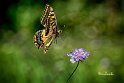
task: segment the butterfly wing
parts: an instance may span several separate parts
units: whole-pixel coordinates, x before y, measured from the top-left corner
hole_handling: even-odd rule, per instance
[[[50,5],[46,5],[46,8],[49,8],[49,15],[48,16],[46,15],[44,16],[47,16],[46,20],[46,25],[45,23],[46,27],[46,31],[47,29],[46,33],[47,39],[44,43],[44,51],[46,52],[52,43],[55,38],[56,38],[57,30],[57,22],[55,14],[53,9]],[[47,9],[47,11],[48,11],[48,10]]]
[[[48,49],[52,43],[55,38],[55,35],[53,34],[51,35],[50,35],[44,44],[44,51],[45,53],[49,50]]]
[[[44,27],[46,31],[45,35],[47,35],[49,32],[49,27],[50,29],[49,25],[50,27],[49,23],[49,19],[50,15],[49,17],[50,13],[50,6],[47,4],[46,4],[44,12],[41,18],[41,23]]]
[[[43,40],[42,39],[44,31],[42,30],[40,30],[36,32],[34,36],[34,41],[35,45],[39,48],[43,46],[44,44]]]
[[[51,28],[53,30],[53,34],[55,34],[55,39],[62,31],[63,30],[58,30],[57,21],[56,16],[52,7],[50,5],[50,11],[49,15],[50,19],[50,30]]]
[[[37,31],[34,36],[34,42],[35,44],[38,48],[41,48],[42,46],[45,46],[46,43],[48,45],[47,43],[49,43],[50,40],[51,38],[50,35],[49,36],[45,36],[45,33],[47,33],[45,32],[45,29]],[[50,33],[49,34],[50,34]]]
[[[50,19],[50,26],[52,27],[49,27],[53,30],[53,34],[57,34],[57,20],[53,9],[50,5],[50,15],[49,13]]]
[[[49,16],[48,21],[47,27],[49,27],[49,32],[46,37],[46,41],[44,43],[44,51],[45,53],[49,50],[48,49],[52,43],[55,38],[55,34],[53,32],[53,27],[52,27],[50,22],[50,18]]]
[[[53,9],[50,5],[46,4],[46,5],[43,15],[41,19],[41,24],[45,27],[46,31],[46,32],[45,36],[46,35],[49,33],[50,27],[51,26],[53,27],[51,28],[54,32],[55,34],[57,31],[57,22],[55,14]]]
[[[47,4],[45,7],[45,9],[41,18],[41,24],[45,27],[46,27],[47,21],[48,15],[49,17],[50,6]]]

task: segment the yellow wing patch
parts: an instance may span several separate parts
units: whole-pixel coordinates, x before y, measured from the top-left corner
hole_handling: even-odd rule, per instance
[[[44,29],[37,31],[34,36],[34,41],[35,45],[39,48],[43,47],[45,54],[48,50],[48,49],[52,43],[54,41],[61,31],[62,30],[57,30],[57,22],[55,14],[52,7],[49,5],[47,3],[43,14],[41,18],[41,23],[44,27]]]

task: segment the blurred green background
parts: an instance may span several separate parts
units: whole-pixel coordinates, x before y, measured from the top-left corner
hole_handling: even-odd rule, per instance
[[[5,1],[0,0],[0,34],[1,32],[0,39],[0,83],[65,83],[67,79],[72,72],[76,66],[76,62],[74,65],[70,61],[70,57],[67,56],[67,53],[72,51],[76,48],[84,48],[85,50],[90,52],[90,56],[82,63],[81,63],[71,79],[70,79],[69,83],[111,83],[109,82],[116,83],[120,83],[124,82],[124,67],[123,63],[124,57],[124,0],[3,0]],[[59,29],[63,30],[62,34],[56,39],[58,40],[57,44],[53,43],[46,54],[43,53],[43,49],[37,49],[33,42],[33,36],[36,32],[44,27],[40,24],[40,18],[42,15],[46,4],[50,4],[54,9],[57,18],[58,24]],[[104,73],[105,72],[111,73],[115,74],[111,76],[105,75],[99,75],[98,72]]]

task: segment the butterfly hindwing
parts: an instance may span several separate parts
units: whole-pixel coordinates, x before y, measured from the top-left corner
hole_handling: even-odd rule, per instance
[[[43,40],[42,39],[43,34],[43,30],[40,30],[36,32],[34,36],[34,41],[35,45],[39,48],[43,46],[44,44]]]

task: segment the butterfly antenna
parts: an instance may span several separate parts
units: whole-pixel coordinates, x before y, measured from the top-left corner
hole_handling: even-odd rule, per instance
[[[77,69],[79,65],[79,60],[76,67],[69,77],[66,82],[67,83],[74,73]]]

